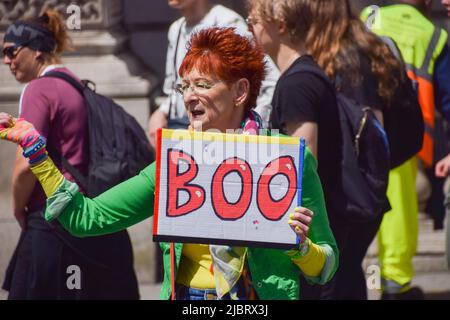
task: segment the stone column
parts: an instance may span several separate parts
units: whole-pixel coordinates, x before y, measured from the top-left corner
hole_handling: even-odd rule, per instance
[[[145,129],[149,111],[149,94],[157,82],[154,76],[128,48],[128,36],[123,29],[123,10],[124,0],[9,0],[0,2],[0,36],[3,40],[3,33],[10,23],[27,16],[37,16],[49,8],[55,9],[62,14],[69,26],[77,26],[73,23],[78,12],[81,17],[79,30],[74,29],[69,32],[76,50],[63,56],[63,63],[82,79],[89,79],[96,83],[97,92],[112,98],[121,105],[139,121]],[[17,241],[20,231],[12,215],[11,204],[10,180],[14,159],[15,147],[9,143],[0,140],[0,283],[2,282],[7,264]],[[133,243],[135,258],[135,267],[140,282],[154,282],[155,276],[154,258],[155,252],[155,246],[151,239],[151,219],[147,220],[129,229]],[[17,83],[6,66],[0,65],[0,111],[5,111],[17,116],[19,98],[23,85]],[[68,10],[70,5],[75,5],[75,10]]]

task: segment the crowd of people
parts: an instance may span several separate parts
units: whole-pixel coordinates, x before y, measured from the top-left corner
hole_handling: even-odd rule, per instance
[[[450,155],[441,160],[433,157],[433,130],[435,109],[446,115],[450,108],[450,63],[446,31],[433,25],[427,17],[430,0],[403,0],[377,11],[379,22],[370,30],[348,0],[246,0],[248,15],[246,20],[232,10],[205,0],[169,0],[168,5],[181,11],[182,17],[170,25],[164,86],[165,100],[148,121],[149,142],[154,147],[157,128],[228,131],[238,129],[244,134],[259,134],[263,128],[277,129],[282,135],[305,138],[307,146],[304,159],[302,204],[285,220],[300,240],[297,247],[289,250],[207,244],[161,243],[164,271],[161,298],[183,300],[228,299],[367,299],[367,288],[362,263],[369,246],[378,234],[383,299],[422,299],[424,293],[410,284],[414,275],[412,263],[417,244],[418,209],[415,182],[418,167],[429,167],[439,178],[450,174]],[[155,162],[135,176],[91,199],[59,161],[58,153],[86,174],[89,154],[86,107],[83,98],[74,88],[60,79],[45,77],[46,73],[55,70],[77,77],[61,63],[61,53],[72,48],[62,19],[55,11],[49,10],[37,18],[17,21],[6,31],[3,43],[4,61],[18,82],[27,83],[21,95],[18,119],[0,111],[0,138],[18,144],[18,151],[13,173],[13,212],[23,231],[7,271],[3,288],[9,291],[9,299],[137,299],[139,295],[133,265],[132,249],[126,228],[153,216],[155,203]],[[391,113],[402,105],[402,100],[413,100],[421,106],[425,126],[424,147],[419,154],[385,171],[390,180],[372,217],[361,222],[350,218],[342,203],[342,125],[339,113],[339,95],[371,109],[377,126],[382,128]],[[68,291],[64,280],[66,264],[83,265],[83,291]],[[405,23],[397,19],[412,19],[416,25]],[[442,4],[450,11],[450,1],[442,0]],[[32,32],[15,32],[21,27]],[[396,19],[395,29],[388,23]]]

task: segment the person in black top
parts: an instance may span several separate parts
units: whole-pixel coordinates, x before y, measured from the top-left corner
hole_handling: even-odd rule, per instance
[[[340,129],[335,94],[319,76],[300,70],[306,66],[321,69],[334,83],[337,90],[364,105],[370,106],[379,120],[383,124],[383,110],[390,104],[398,84],[401,66],[383,42],[367,31],[364,25],[352,11],[348,0],[334,1],[326,0],[304,1],[260,0],[248,0],[250,28],[258,41],[277,64],[282,74],[277,84],[273,98],[272,127],[292,136],[303,136],[318,160],[318,170],[323,186],[329,219],[341,253],[340,266],[333,280],[323,288],[310,287],[304,280],[302,284],[302,299],[367,299],[365,276],[361,266],[363,258],[379,227],[382,217],[371,222],[358,224],[344,220],[341,213],[342,209],[333,207],[327,199],[333,195],[333,190],[338,186],[340,154]]]
[[[296,4],[290,9],[286,3],[282,3],[286,9],[280,21],[275,20],[275,15],[282,14],[278,12],[272,12],[272,1],[253,0],[248,2],[250,15],[247,21],[257,41],[274,61],[280,69],[281,75],[277,83],[272,101],[271,128],[280,130],[281,133],[296,136],[301,136],[305,138],[308,146],[319,161],[318,169],[325,190],[328,183],[323,177],[328,177],[333,181],[333,172],[338,169],[339,149],[339,141],[335,141],[339,136],[338,116],[334,92],[330,88],[322,79],[315,74],[301,71],[302,67],[314,68],[324,73],[311,56],[307,54],[304,46],[307,23],[300,25],[298,30],[292,30],[288,28],[289,21],[304,21],[309,20],[308,15],[300,9],[301,5]],[[325,148],[318,148],[318,141],[334,141]],[[274,5],[273,8],[282,8]]]
[[[339,123],[335,97],[334,93],[326,83],[316,75],[300,70],[305,66],[317,68],[319,72],[323,72],[310,55],[305,54],[297,58],[281,76],[276,86],[272,104],[274,110],[271,115],[271,129],[279,129],[282,134],[305,137],[308,145],[318,160],[318,170],[324,190],[329,189],[335,184],[336,173],[339,169],[340,147]],[[319,141],[330,141],[334,143],[327,143],[325,148],[319,147]]]

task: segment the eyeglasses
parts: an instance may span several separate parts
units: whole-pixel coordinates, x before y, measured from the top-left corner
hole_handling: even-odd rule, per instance
[[[258,23],[259,21],[256,19],[250,16],[248,16],[245,20],[248,26],[252,26]]]
[[[5,56],[9,58],[7,59],[13,60],[18,54],[24,46],[25,45],[21,44],[19,45],[15,45],[9,46],[3,49],[3,56]]]
[[[202,94],[206,94],[217,82],[215,83],[210,81],[204,80],[199,80],[191,83],[187,82],[183,82],[179,84],[177,84],[175,88],[178,93],[182,95],[186,94],[189,88],[191,88],[192,92],[195,93]]]

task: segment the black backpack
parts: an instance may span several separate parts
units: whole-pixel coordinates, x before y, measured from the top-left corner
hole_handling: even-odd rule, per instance
[[[413,87],[411,80],[405,75],[404,81],[399,84],[399,87],[394,97],[394,101],[392,107],[387,108],[384,114],[384,127],[388,136],[390,147],[391,156],[390,165],[391,169],[397,167],[417,154],[421,149],[423,144],[424,126],[424,122],[422,112],[418,101],[418,97]]]
[[[302,65],[297,71],[311,73],[321,78],[331,89],[335,93],[338,111],[341,140],[342,144],[341,149],[340,170],[338,179],[339,183],[330,194],[326,195],[327,206],[333,208],[334,212],[339,213],[346,221],[363,222],[374,220],[390,209],[389,202],[386,195],[390,165],[389,145],[386,133],[373,112],[370,108],[362,105],[341,93],[336,91],[334,86],[327,76],[318,69]]]
[[[400,82],[395,94],[392,106],[386,109],[383,114],[384,118],[384,127],[388,136],[390,148],[390,163],[391,169],[397,167],[417,154],[421,149],[423,144],[424,126],[424,120],[418,97],[417,84],[409,78],[403,69],[402,74],[398,76],[403,78]],[[380,36],[380,39],[384,41],[388,46],[392,54],[404,65],[404,62],[400,51],[396,44],[391,38],[384,36]]]
[[[90,81],[83,80],[82,83],[63,72],[50,71],[43,76],[61,79],[72,85],[84,97],[88,111],[89,149],[89,156],[88,175],[84,176],[55,150],[48,146],[49,155],[64,166],[71,174],[85,191],[88,197],[94,197],[123,181],[136,175],[153,161],[153,153],[143,128],[137,122],[134,117],[130,115],[120,106],[110,99],[95,92],[89,85]]]

